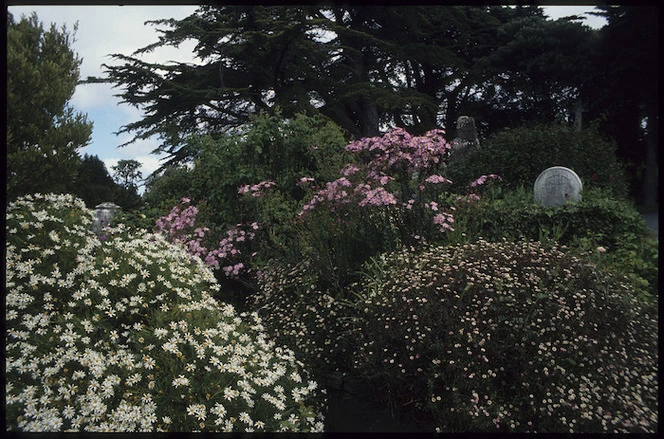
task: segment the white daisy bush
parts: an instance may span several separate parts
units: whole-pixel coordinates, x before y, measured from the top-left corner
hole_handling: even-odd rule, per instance
[[[323,431],[324,395],[291,351],[269,341],[257,313],[237,314],[233,307],[216,301],[211,295],[220,289],[211,271],[199,258],[189,255],[184,247],[170,244],[160,235],[130,231],[122,226],[105,230],[99,237],[91,231],[92,213],[82,201],[69,195],[34,195],[20,198],[8,206],[6,220],[6,422],[8,430],[37,431]]]
[[[487,242],[480,239],[474,243],[445,247],[430,247],[420,251],[403,250],[376,258],[364,280],[364,299],[357,303],[363,315],[357,329],[362,334],[356,357],[356,369],[393,405],[404,405],[416,401],[420,408],[430,413],[439,431],[586,432],[656,432],[658,423],[658,325],[657,308],[635,299],[625,284],[561,248],[547,248],[536,242]]]

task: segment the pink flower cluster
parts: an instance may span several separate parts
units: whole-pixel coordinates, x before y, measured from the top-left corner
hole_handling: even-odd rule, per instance
[[[170,242],[177,243],[184,243],[187,247],[190,254],[201,257],[204,257],[207,251],[202,245],[202,239],[209,230],[207,227],[199,227],[194,229],[193,232],[191,230],[195,225],[197,215],[199,211],[195,206],[189,204],[191,200],[188,198],[181,198],[181,206],[175,206],[168,215],[160,218],[156,221],[156,231],[166,235]]]
[[[501,177],[495,174],[490,174],[486,175],[481,176],[470,184],[471,187],[474,187],[482,185],[490,178],[492,179],[496,179],[500,181],[502,181]]]
[[[359,185],[356,189],[357,192],[363,194],[364,198],[359,201],[359,206],[363,206],[372,205],[376,206],[393,205],[397,204],[398,200],[396,196],[386,190],[382,187],[378,187],[373,189],[368,185]]]
[[[443,212],[438,214],[433,217],[433,222],[440,227],[441,232],[444,232],[445,230],[454,231],[452,224],[454,223],[454,218],[452,214]]]
[[[238,225],[227,231],[227,237],[223,239],[219,242],[219,248],[213,250],[209,252],[205,259],[206,264],[214,268],[220,268],[220,261],[236,261],[241,256],[242,252],[235,244],[255,239],[255,233],[251,231],[247,232],[239,228],[243,225]],[[229,277],[236,277],[242,272],[245,266],[242,262],[236,262],[221,267],[224,273]],[[254,230],[258,229],[258,225],[254,222],[251,227]]]
[[[160,218],[156,221],[156,231],[165,235],[170,242],[184,244],[191,255],[200,257],[208,266],[215,268],[221,268],[228,277],[236,277],[245,270],[245,266],[242,262],[238,262],[242,255],[237,243],[246,242],[255,238],[255,232],[260,226],[255,222],[251,224],[251,231],[242,230],[243,225],[239,225],[227,231],[227,237],[221,240],[216,249],[210,250],[204,245],[204,239],[210,228],[197,226],[197,215],[199,211],[196,207],[190,204],[191,200],[187,198],[182,198],[179,206],[175,206],[168,215]]]
[[[503,180],[499,175],[493,174],[489,174],[487,175],[483,175],[478,178],[469,185],[470,189],[469,193],[463,196],[456,197],[456,201],[470,204],[474,203],[480,200],[482,198],[474,192],[474,188],[484,185],[490,179],[501,181]]]
[[[428,183],[436,184],[441,183],[451,183],[451,180],[439,175],[431,175],[425,179],[425,182]]]
[[[362,138],[347,145],[346,150],[350,152],[363,153],[369,152],[371,156],[367,177],[371,178],[381,172],[393,171],[405,165],[408,174],[412,174],[417,169],[427,169],[444,161],[451,146],[443,137],[445,133],[443,130],[436,129],[429,131],[422,136],[413,136],[409,134],[402,128],[397,128],[390,131],[381,137]]]
[[[311,200],[303,207],[299,215],[302,216],[306,211],[311,210],[318,204],[324,201],[331,202],[331,207],[334,208],[337,202],[339,204],[349,203],[348,193],[344,188],[352,187],[352,183],[345,177],[326,183],[325,188],[315,193]]]
[[[342,177],[326,184],[324,188],[318,190],[300,212],[300,217],[324,202],[332,209],[352,202],[362,207],[371,206],[378,207],[383,206],[400,205],[410,210],[421,196],[409,197],[408,202],[400,202],[401,197],[408,194],[399,194],[390,190],[391,184],[409,185],[414,181],[419,191],[424,191],[427,184],[452,183],[448,178],[430,173],[443,164],[451,147],[444,139],[442,130],[432,130],[421,136],[412,136],[402,129],[397,128],[380,137],[362,138],[347,145],[346,150],[359,155],[365,164],[360,165],[352,163],[343,167],[340,172]],[[450,222],[446,216],[444,221],[437,217],[434,221],[440,221],[441,230],[451,229]]]
[[[276,182],[269,180],[252,185],[247,185],[241,186],[238,190],[238,194],[246,194],[250,193],[254,197],[259,197],[265,194],[264,190],[276,185]]]
[[[297,185],[301,187],[305,187],[308,186],[309,183],[314,181],[316,179],[309,177],[302,177],[297,184]]]

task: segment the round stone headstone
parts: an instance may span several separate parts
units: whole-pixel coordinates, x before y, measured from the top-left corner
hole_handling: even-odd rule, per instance
[[[569,201],[578,202],[581,200],[582,183],[578,175],[570,169],[560,166],[556,166],[547,169],[540,174],[536,180],[534,186],[534,196],[535,202],[541,205],[549,207],[553,207],[565,204]]]

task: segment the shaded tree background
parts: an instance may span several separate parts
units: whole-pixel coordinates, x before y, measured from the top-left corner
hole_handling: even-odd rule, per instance
[[[132,189],[136,190],[143,174],[140,172],[141,163],[132,159],[128,160],[119,160],[117,164],[112,167],[114,174],[114,178],[117,183],[127,189]]]
[[[457,116],[465,114],[475,117],[481,137],[505,128],[535,123],[559,123],[583,127],[594,121],[602,134],[617,140],[619,156],[632,163],[632,194],[649,204],[656,202],[657,132],[658,109],[656,100],[657,78],[657,15],[652,8],[620,6],[596,9],[608,19],[608,26],[596,31],[581,23],[578,16],[549,21],[537,6],[415,6],[393,7],[332,5],[328,6],[203,6],[184,20],[158,20],[151,23],[161,27],[159,41],[130,55],[112,55],[120,64],[106,66],[106,77],[88,79],[114,83],[123,102],[146,110],[144,118],[122,127],[121,132],[133,133],[136,139],[158,135],[162,142],[157,151],[169,154],[169,165],[193,160],[193,149],[185,147],[188,135],[205,134],[216,140],[240,131],[252,115],[281,108],[285,119],[299,113],[325,116],[342,128],[350,139],[375,135],[390,127],[400,126],[415,134],[437,127],[447,128],[452,139]],[[172,63],[164,65],[143,62],[139,55],[162,45],[176,45],[188,38],[197,41],[195,52],[203,64]],[[644,180],[649,191],[643,199]]]
[[[71,190],[80,158],[78,149],[88,144],[92,130],[92,123],[87,121],[87,116],[76,112],[69,104],[79,80],[79,68],[82,60],[70,49],[77,26],[71,33],[63,26],[60,30],[53,25],[46,31],[35,13],[16,21],[11,13],[7,15],[7,181],[6,191],[8,202],[23,194],[38,192],[66,192]]]
[[[654,206],[658,199],[658,126],[659,120],[658,109],[659,95],[658,91],[659,43],[658,27],[659,21],[659,8],[646,6],[619,6],[609,7],[598,7],[598,14],[607,18],[608,24],[599,31],[601,39],[601,60],[596,71],[596,92],[592,110],[599,120],[601,129],[618,142],[618,154],[631,164],[629,169],[633,183],[632,194],[642,194],[643,205]]]
[[[88,208],[93,209],[99,204],[106,202],[111,202],[121,207],[125,212],[139,207],[144,203],[138,192],[136,184],[130,179],[127,184],[118,184],[108,170],[105,164],[98,156],[94,155],[85,154],[78,164],[77,168],[78,172],[73,180],[73,184],[69,192],[77,196],[83,200]],[[139,178],[138,174],[136,174],[134,168],[134,178]],[[129,162],[135,162],[140,166],[139,162],[132,160]],[[124,176],[120,181],[124,182]]]
[[[79,170],[75,180],[74,190],[71,192],[83,200],[88,208],[92,208],[104,202],[113,202],[117,191],[117,185],[109,174],[104,162],[95,155],[91,155],[85,154],[81,161],[78,168]]]
[[[138,186],[142,178],[142,174],[139,170],[142,163],[132,159],[128,160],[119,160],[117,164],[112,166],[113,172],[113,179],[117,184],[117,188],[114,200],[116,203],[125,209],[133,209],[139,207],[142,203],[141,197],[138,193]]]

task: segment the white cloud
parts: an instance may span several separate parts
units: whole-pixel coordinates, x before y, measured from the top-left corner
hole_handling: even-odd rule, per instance
[[[553,20],[569,16],[578,15],[586,18],[583,23],[594,29],[599,29],[608,23],[605,18],[587,14],[595,9],[593,6],[544,6],[542,8],[546,16]]]
[[[11,6],[7,9],[19,20],[21,14],[28,15],[35,10],[39,19],[48,28],[52,22],[59,27],[64,24],[70,32],[78,21],[78,29],[75,36],[76,40],[72,47],[83,60],[81,67],[81,78],[102,75],[101,65],[113,61],[108,55],[118,53],[130,56],[137,49],[158,41],[158,34],[154,25],[144,25],[144,21],[168,18],[182,19],[195,11],[197,6],[80,6]],[[166,48],[147,55],[144,59],[150,62],[161,62],[173,59],[189,62],[192,58],[193,43],[182,44],[181,49]]]
[[[76,88],[75,92],[70,102],[73,107],[83,112],[87,112],[107,106],[112,103],[115,104],[119,103],[119,98],[112,96],[118,92],[112,89],[112,84],[79,84]]]
[[[146,156],[140,156],[133,158],[138,161],[142,163],[141,171],[144,179],[158,169],[163,163],[162,163],[160,158],[154,155],[150,155]]]
[[[121,152],[121,156],[125,157],[144,156],[149,155],[158,147],[159,141],[155,138],[152,138],[144,140],[138,140],[135,142],[126,146],[116,149]],[[132,139],[130,135],[123,134],[123,135],[119,137],[120,142],[126,142]]]

